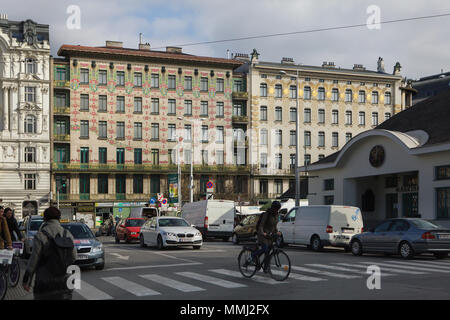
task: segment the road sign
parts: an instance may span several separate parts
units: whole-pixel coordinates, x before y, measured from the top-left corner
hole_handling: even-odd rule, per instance
[[[165,204],[166,206],[168,202],[166,198],[162,198],[161,203],[161,204],[165,206]]]
[[[164,197],[164,195],[162,194],[158,194],[158,201],[161,202]]]
[[[151,203],[149,204],[155,204],[156,203],[156,199],[152,197],[149,202]]]
[[[206,190],[209,194],[210,193],[214,192],[214,185],[212,181],[208,181],[206,184]]]

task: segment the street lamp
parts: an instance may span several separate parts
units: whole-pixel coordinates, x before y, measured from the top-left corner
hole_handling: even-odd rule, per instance
[[[299,83],[299,72],[297,67],[296,72],[296,118],[295,122],[296,126],[296,132],[295,136],[296,140],[295,150],[296,148],[295,167],[295,179],[296,183],[295,196],[295,206],[299,206],[300,202],[300,188],[299,165],[299,152],[298,147],[299,141],[298,136],[299,138],[299,120],[298,122],[299,116],[299,102],[298,98],[299,94],[298,95]],[[281,69],[280,73],[282,74],[292,76],[286,73],[288,72],[282,70]]]

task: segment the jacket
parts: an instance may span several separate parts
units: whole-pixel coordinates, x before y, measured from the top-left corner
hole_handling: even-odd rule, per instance
[[[17,241],[21,239],[22,239],[22,235],[19,229],[17,221],[13,215],[10,219],[9,217],[9,219],[5,216],[9,230],[12,241]],[[14,231],[17,236],[17,239],[16,236],[14,234]]]
[[[266,212],[262,214],[261,219],[257,233],[258,242],[261,244],[271,245],[273,240],[269,237],[264,237],[263,233],[269,234],[278,232],[277,228],[278,220],[278,211],[271,208],[269,208]]]
[[[4,249],[12,246],[12,242],[11,237],[6,219],[4,217],[0,216],[0,249]]]
[[[31,286],[33,275],[36,275],[34,290],[35,293],[40,292],[39,288],[45,286],[52,278],[52,274],[42,264],[44,259],[44,255],[48,252],[50,244],[48,237],[41,231],[44,230],[52,237],[56,237],[58,235],[63,236],[64,230],[59,221],[55,219],[50,219],[52,220],[44,221],[38,232],[34,237],[33,242],[33,249],[23,279],[23,283]],[[73,260],[76,259],[77,252],[75,246],[72,253]],[[73,238],[72,234],[68,231],[67,236]]]

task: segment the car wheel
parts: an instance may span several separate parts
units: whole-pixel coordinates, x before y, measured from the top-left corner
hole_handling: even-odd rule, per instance
[[[95,270],[103,270],[105,265],[103,262],[101,265],[97,265],[95,266]]]
[[[317,252],[321,250],[322,249],[322,245],[319,237],[317,236],[313,236],[311,240],[311,246],[312,250]]]
[[[434,255],[436,258],[437,259],[444,259],[448,257],[448,253],[434,253]]]
[[[201,246],[193,246],[193,250],[194,249],[198,250],[201,249]]]
[[[414,251],[411,245],[407,242],[402,242],[399,246],[399,253],[401,257],[405,259],[409,259],[413,258],[414,254]]]
[[[162,250],[164,248],[163,241],[161,235],[158,235],[157,242],[157,248],[158,250]]]
[[[147,247],[147,246],[144,241],[144,238],[141,234],[139,238],[140,242],[140,247],[142,248]]]
[[[239,240],[236,234],[234,233],[233,232],[232,239],[232,243],[236,245],[239,244]]]
[[[354,240],[351,244],[351,251],[353,255],[357,256],[361,256],[363,252],[362,249],[362,245],[360,241],[358,240]]]

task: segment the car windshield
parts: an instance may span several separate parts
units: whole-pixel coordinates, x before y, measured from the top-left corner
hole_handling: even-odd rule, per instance
[[[89,239],[94,238],[94,236],[90,230],[86,225],[82,224],[71,225],[69,224],[62,224],[63,228],[67,230],[73,235],[74,239]]]
[[[415,219],[417,220],[411,220],[410,222],[414,224],[417,228],[422,229],[428,230],[431,229],[442,229],[443,227],[437,224],[433,223],[432,222],[420,219]]]
[[[183,219],[159,219],[159,221],[158,222],[160,227],[167,227],[165,226],[174,227],[186,227],[191,226]]]
[[[146,220],[144,219],[129,219],[128,221],[127,219],[125,226],[128,227],[140,227],[144,224]]]
[[[30,225],[29,230],[32,231],[38,231],[43,222],[43,220],[39,219],[34,220],[34,219],[30,221]]]

